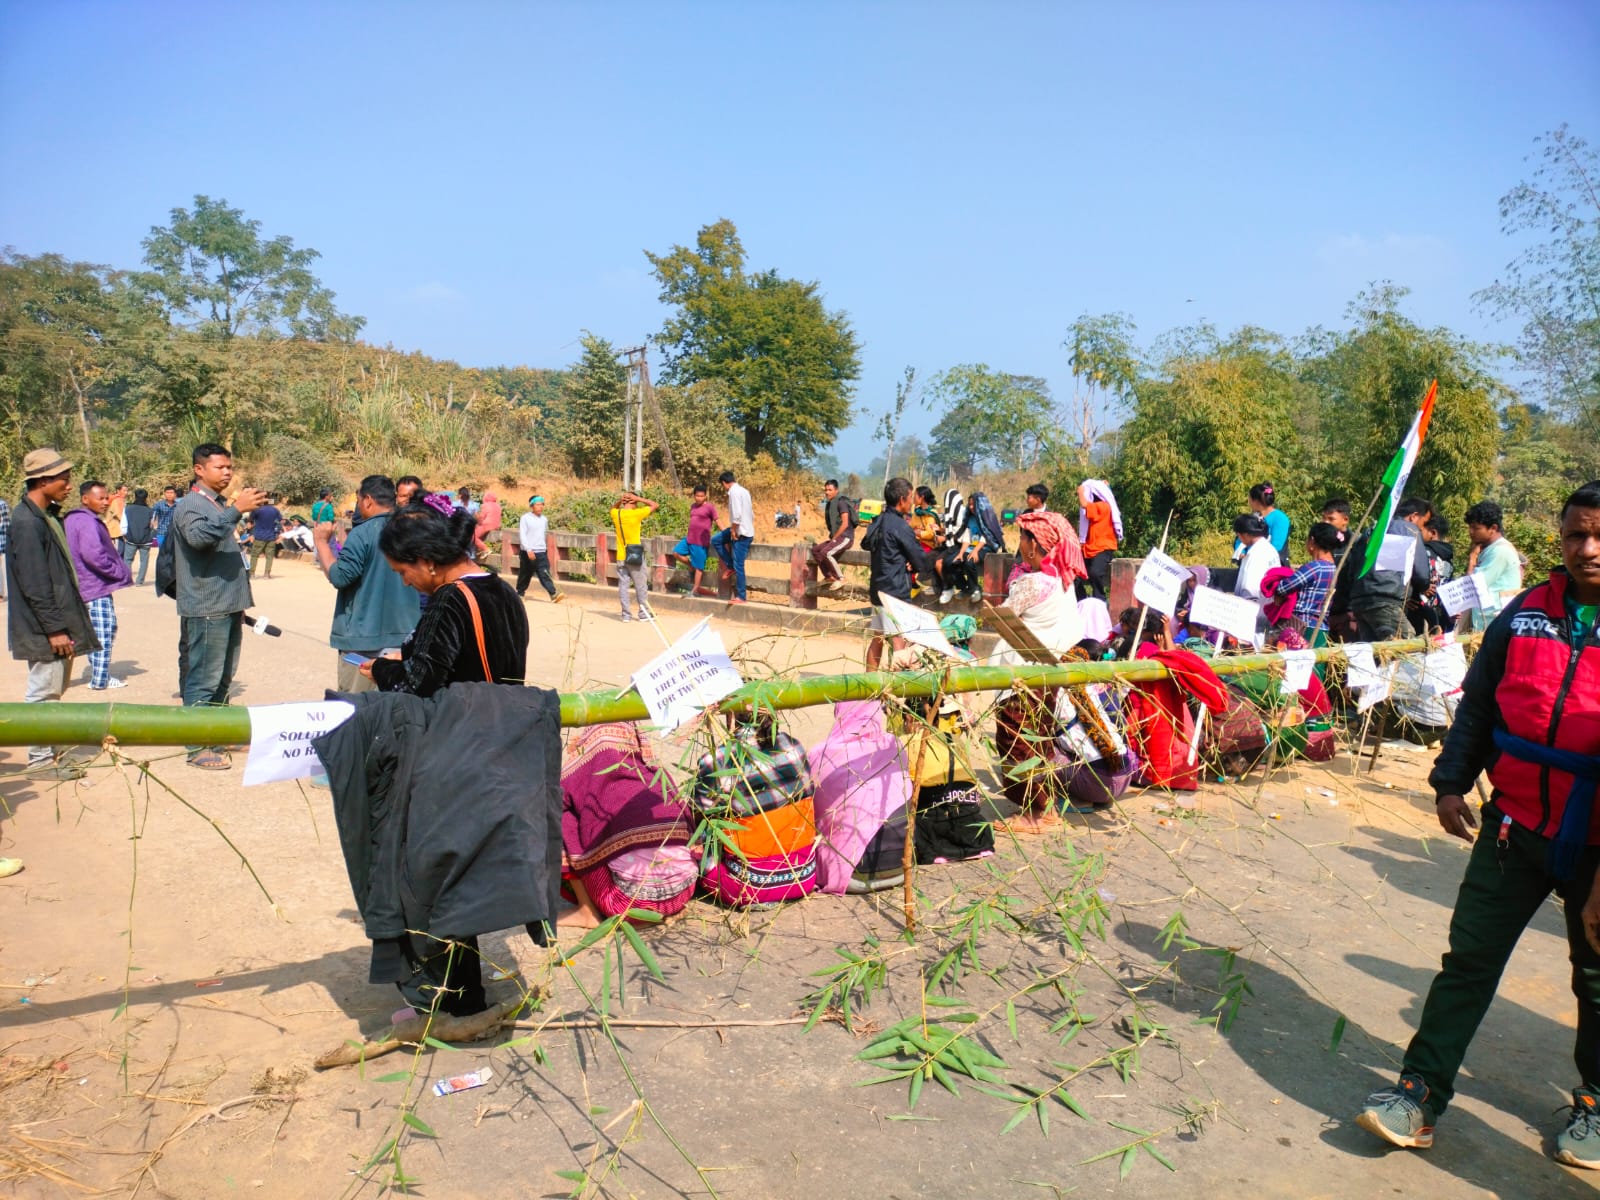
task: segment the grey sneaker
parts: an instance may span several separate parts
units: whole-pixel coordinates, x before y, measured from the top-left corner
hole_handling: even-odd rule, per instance
[[[1403,1075],[1395,1086],[1372,1093],[1355,1121],[1358,1125],[1396,1146],[1423,1149],[1431,1148],[1433,1141],[1433,1123],[1437,1115],[1427,1103],[1430,1090],[1419,1075]]]
[[[1554,1157],[1560,1163],[1581,1168],[1600,1169],[1600,1091],[1581,1086],[1573,1090],[1573,1103],[1568,1126],[1557,1136]]]
[[[621,621],[625,623],[631,622],[633,618],[629,612],[625,611],[621,613]]]

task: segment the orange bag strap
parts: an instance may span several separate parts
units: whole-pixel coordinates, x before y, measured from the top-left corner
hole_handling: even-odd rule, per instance
[[[485,680],[491,683],[495,681],[491,672],[487,655],[484,631],[480,609],[475,595],[463,580],[457,580],[457,586],[465,597],[472,619]]]

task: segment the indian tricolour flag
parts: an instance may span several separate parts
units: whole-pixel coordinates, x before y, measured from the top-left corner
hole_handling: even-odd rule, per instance
[[[1430,423],[1437,391],[1437,379],[1430,384],[1419,411],[1414,420],[1399,449],[1386,470],[1383,481],[1386,492],[1383,506],[1369,538],[1364,562],[1360,574],[1364,576],[1374,568],[1395,509],[1402,499],[1409,477],[1417,459]]]

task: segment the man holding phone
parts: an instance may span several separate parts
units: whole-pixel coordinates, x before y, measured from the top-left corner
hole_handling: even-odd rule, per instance
[[[192,460],[196,486],[180,500],[173,516],[177,608],[180,618],[180,688],[184,706],[226,705],[240,654],[243,612],[253,603],[247,567],[234,539],[240,518],[266,504],[267,494],[259,488],[241,488],[230,502],[223,498],[233,479],[231,452],[220,444],[204,443],[194,448]],[[222,748],[190,746],[188,764],[207,770],[227,770],[232,760]]]

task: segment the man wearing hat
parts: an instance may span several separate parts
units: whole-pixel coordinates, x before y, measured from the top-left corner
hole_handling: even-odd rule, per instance
[[[67,686],[73,657],[100,649],[87,606],[81,596],[59,508],[69,492],[72,464],[53,448],[29,451],[22,464],[26,491],[13,510],[5,568],[10,592],[8,631],[13,657],[28,663],[28,678],[24,700],[29,703],[60,700]],[[28,769],[58,778],[78,778],[82,768],[58,761],[52,746],[31,746],[28,751]]]

